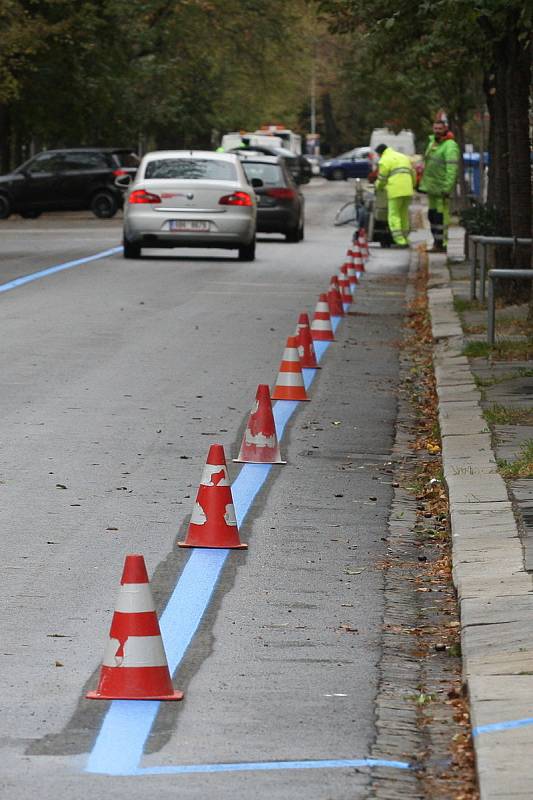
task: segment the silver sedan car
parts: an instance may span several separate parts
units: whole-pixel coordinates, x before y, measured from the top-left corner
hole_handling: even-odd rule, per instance
[[[144,156],[128,192],[124,205],[124,225],[123,242],[125,258],[140,258],[142,247],[153,248],[201,247],[237,249],[241,261],[253,261],[255,257],[255,245],[257,202],[253,187],[248,181],[237,155],[191,150],[151,152]]]

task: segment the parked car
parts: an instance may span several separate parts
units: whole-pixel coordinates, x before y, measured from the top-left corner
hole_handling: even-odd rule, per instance
[[[112,218],[123,203],[124,190],[115,184],[116,177],[123,175],[135,175],[139,162],[138,156],[129,148],[75,148],[43,151],[15,169],[12,173],[0,177],[0,218],[5,219],[12,213],[20,213],[23,217],[34,218],[47,211],[89,209],[99,218]]]
[[[284,234],[288,242],[298,242],[304,238],[304,199],[293,179],[283,159],[279,157],[242,152],[237,155],[241,160],[244,171],[249,181],[253,183],[258,201],[257,228],[259,232]]]
[[[124,232],[123,241],[125,258],[140,258],[142,247],[161,248],[196,247],[237,249],[241,261],[254,261],[257,206],[254,190],[247,179],[238,157],[234,154],[188,150],[184,151],[162,151],[149,153],[143,157],[135,178],[129,188],[124,208]],[[118,180],[124,184],[128,178]]]
[[[280,147],[257,145],[247,147],[242,147],[234,148],[231,152],[239,153],[246,152],[282,157],[295,182],[300,185],[309,182],[312,176],[312,170],[311,165],[305,156],[297,155],[288,149]]]
[[[366,178],[371,170],[371,164],[370,157],[372,152],[369,147],[358,147],[334,158],[324,160],[321,164],[320,171],[322,176],[329,180],[345,180],[348,178]]]

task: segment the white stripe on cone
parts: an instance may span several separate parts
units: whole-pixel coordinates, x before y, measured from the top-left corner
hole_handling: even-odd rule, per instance
[[[143,636],[139,637],[131,636],[126,639],[123,648],[124,656],[116,656],[121,647],[121,642],[111,637],[107,644],[102,665],[109,667],[162,667],[168,665],[162,642],[161,636]]]
[[[276,381],[276,385],[281,386],[300,387],[304,385],[303,379],[301,373],[284,372],[280,372]]]
[[[201,485],[208,486],[230,486],[229,476],[228,475],[226,465],[214,465],[206,463],[202,474]],[[217,477],[217,480],[213,481],[213,476],[218,476],[219,476],[221,472],[225,473],[219,478]]]
[[[290,362],[299,362],[298,352],[297,348],[290,347],[286,347],[283,354],[282,359],[282,363],[283,361]]]
[[[115,610],[122,613],[142,613],[154,611],[155,608],[151,591],[149,584],[144,583],[140,584],[123,584],[120,588]]]

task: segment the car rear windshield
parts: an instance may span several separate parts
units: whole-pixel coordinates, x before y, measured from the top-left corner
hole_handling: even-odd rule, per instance
[[[250,181],[254,178],[262,179],[264,186],[285,186],[286,182],[284,179],[283,171],[279,165],[267,163],[244,161],[242,165],[248,179]]]
[[[227,161],[207,159],[166,158],[151,161],[146,165],[144,178],[149,179],[168,179],[201,180],[235,181],[237,177],[235,166]]]

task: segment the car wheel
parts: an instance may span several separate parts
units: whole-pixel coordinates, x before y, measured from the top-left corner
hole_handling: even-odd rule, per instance
[[[254,237],[250,243],[246,245],[239,247],[238,252],[238,257],[240,261],[255,261],[255,250],[256,242]]]
[[[339,168],[337,168],[332,171],[332,179],[335,180],[345,180],[346,178],[345,174],[343,169]]]
[[[12,210],[11,205],[9,198],[5,195],[0,194],[0,219],[7,219],[10,215]]]
[[[137,259],[141,257],[141,247],[140,243],[132,242],[124,238],[123,241],[123,254],[124,258],[129,259]]]
[[[37,210],[26,210],[20,212],[21,217],[27,219],[35,219],[41,216],[42,212]]]
[[[116,213],[118,209],[118,203],[115,197],[111,193],[104,191],[96,193],[91,200],[90,209],[95,216],[99,218],[106,219],[112,218]]]
[[[285,233],[285,237],[287,242],[293,243],[297,243],[300,239],[300,224],[292,228],[288,229]]]

